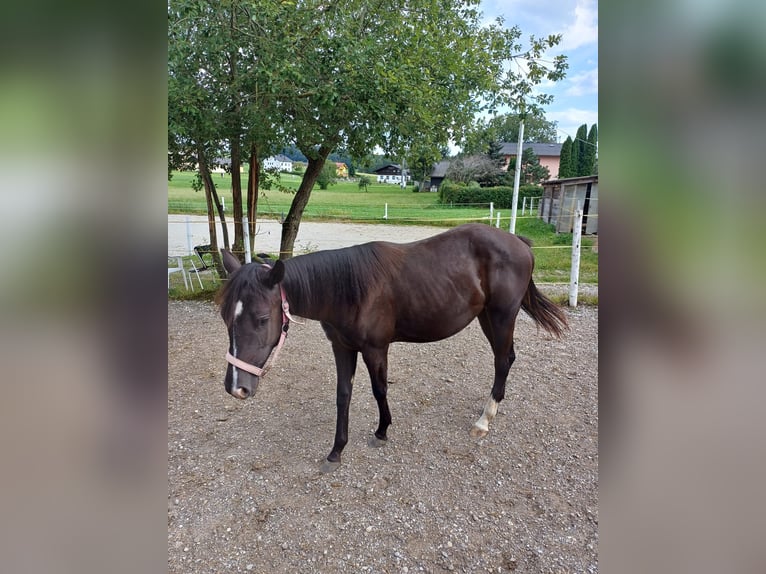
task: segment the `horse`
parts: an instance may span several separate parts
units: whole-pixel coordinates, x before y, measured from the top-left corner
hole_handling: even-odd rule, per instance
[[[404,244],[376,241],[345,248],[319,251],[268,263],[241,264],[230,252],[222,249],[223,263],[230,276],[215,298],[229,334],[228,363],[223,386],[235,398],[246,399],[254,394],[262,377],[283,345],[293,315],[319,321],[333,349],[337,378],[337,420],[333,446],[320,470],[330,473],[339,467],[348,438],[349,406],[359,353],[366,365],[379,412],[379,424],[369,442],[370,446],[384,446],[392,419],[387,399],[387,360],[391,342],[431,343],[457,334],[476,318],[494,353],[494,383],[482,413],[469,432],[473,438],[485,437],[504,395],[509,370],[514,361],[514,328],[519,309],[523,309],[537,325],[558,338],[568,326],[563,310],[537,290],[532,278],[534,263],[530,240],[484,224],[464,224],[426,239]]]

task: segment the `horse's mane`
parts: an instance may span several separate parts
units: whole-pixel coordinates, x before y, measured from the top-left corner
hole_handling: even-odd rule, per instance
[[[286,261],[286,270],[284,282],[291,306],[299,315],[302,309],[316,308],[321,305],[329,305],[341,307],[356,307],[364,300],[370,289],[384,282],[388,283],[396,276],[403,258],[403,252],[397,245],[374,242],[340,249],[321,251],[299,256]]]
[[[291,309],[298,315],[302,310],[324,305],[358,307],[372,287],[391,280],[396,274],[403,256],[402,251],[392,244],[374,242],[341,249],[320,251],[300,256],[284,261],[285,271],[284,286],[289,295]],[[248,291],[258,284],[257,273],[264,273],[266,269],[257,263],[243,266],[232,274],[215,296],[215,302],[219,305],[222,317],[228,323],[233,316],[236,302],[245,299]]]

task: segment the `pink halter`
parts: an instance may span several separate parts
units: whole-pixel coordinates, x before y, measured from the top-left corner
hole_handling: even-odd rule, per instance
[[[281,284],[280,287],[282,314],[282,325],[280,337],[276,346],[272,351],[264,364],[264,366],[260,368],[235,357],[227,350],[226,360],[235,367],[241,369],[259,377],[263,377],[268,371],[277,358],[286,338],[287,332],[291,321],[299,324],[303,324],[294,319],[289,312],[289,304],[286,298],[286,294]]]

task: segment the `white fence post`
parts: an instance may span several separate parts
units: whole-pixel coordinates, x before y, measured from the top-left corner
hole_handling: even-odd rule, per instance
[[[522,216],[524,216],[526,211],[527,198],[526,195],[523,199],[522,210]]]
[[[490,204],[490,214],[489,219],[490,217],[490,223],[493,218],[494,210],[494,204],[492,201]]]
[[[497,213],[496,226],[496,228],[499,228],[500,226],[501,213],[499,210]]]
[[[250,247],[249,229],[249,225],[248,218],[244,216],[243,221],[244,228],[243,231],[244,239],[245,259],[245,263],[251,263],[252,257]]]
[[[222,211],[224,212],[226,211],[225,202],[225,197],[223,196],[221,196]]]
[[[190,220],[189,216],[186,216],[185,221],[186,228],[187,248],[187,255],[192,255],[193,253],[192,238]]]
[[[388,205],[389,204],[385,203],[384,213],[384,217],[383,217],[386,221],[388,218]]]
[[[575,212],[572,246],[571,267],[570,274],[569,297],[569,304],[572,308],[577,306],[581,245],[581,240],[583,213],[582,203],[578,202],[577,208]]]

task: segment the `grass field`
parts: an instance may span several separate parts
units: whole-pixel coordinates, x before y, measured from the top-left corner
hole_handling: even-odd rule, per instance
[[[374,223],[453,226],[469,222],[489,222],[489,205],[451,207],[438,204],[437,193],[414,193],[411,186],[403,190],[396,185],[375,183],[369,186],[367,192],[361,191],[356,182],[340,181],[326,190],[314,188],[303,216],[305,221],[346,221]],[[534,278],[537,282],[565,283],[569,282],[572,234],[555,234],[552,226],[533,216],[524,217],[519,214],[517,218],[516,233],[533,239],[536,262]],[[168,213],[195,214],[206,215],[204,191],[195,192],[192,188],[193,173],[175,171],[168,187]],[[294,194],[273,189],[262,193],[258,200],[258,217],[279,217],[288,212]],[[580,271],[580,283],[598,283],[598,254],[592,251],[593,239],[583,238]],[[230,175],[221,176],[216,174],[214,180],[228,210],[232,204]],[[296,190],[300,182],[299,176],[282,174],[281,185]],[[505,213],[501,211],[500,227],[508,229],[510,222],[510,210]],[[183,283],[171,282],[171,293],[183,297]],[[215,280],[205,280],[206,287],[215,288]],[[384,220],[385,204],[388,204],[388,219]],[[243,173],[243,185],[247,179]]]

